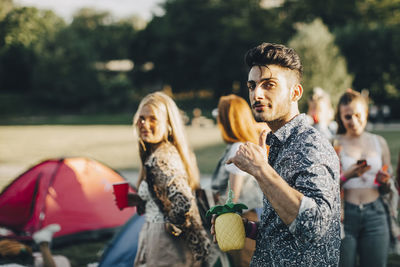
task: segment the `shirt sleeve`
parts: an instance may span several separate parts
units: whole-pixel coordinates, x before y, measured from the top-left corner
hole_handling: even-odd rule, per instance
[[[339,202],[340,204],[338,184],[336,177],[338,174],[327,165],[321,164],[311,164],[308,168],[295,174],[297,176],[295,188],[304,195],[301,201],[297,217],[295,219],[289,226],[289,230],[293,235],[304,243],[317,241],[329,231],[332,229],[331,224],[340,215]]]

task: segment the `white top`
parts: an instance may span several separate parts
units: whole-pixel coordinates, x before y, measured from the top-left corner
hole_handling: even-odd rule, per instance
[[[373,140],[375,144],[375,155],[366,157],[367,165],[371,166],[371,169],[363,174],[362,176],[350,179],[342,185],[344,189],[367,188],[377,188],[379,184],[375,184],[375,179],[376,175],[383,165],[382,160],[382,151],[380,146],[379,141],[376,135],[372,135]],[[355,159],[348,155],[343,151],[341,151],[340,156],[342,166],[343,170],[347,170],[352,165],[356,163],[358,159]]]
[[[145,201],[146,201],[145,207],[146,219],[147,222],[158,223],[163,223],[164,221],[164,217],[158,206],[151,195],[149,189],[148,190],[148,185],[146,181],[142,181],[140,184],[138,191],[138,195]]]

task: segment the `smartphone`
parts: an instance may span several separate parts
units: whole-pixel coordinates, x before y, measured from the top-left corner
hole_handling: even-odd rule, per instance
[[[357,161],[357,165],[361,165],[366,166],[367,165],[367,161],[365,159],[361,159]]]

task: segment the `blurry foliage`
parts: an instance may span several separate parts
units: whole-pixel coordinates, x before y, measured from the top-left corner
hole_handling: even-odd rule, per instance
[[[63,20],[56,16],[53,12],[40,10],[32,7],[18,7],[8,12],[4,19],[0,21],[0,91],[17,92],[29,92],[32,88],[32,74],[36,63],[45,46],[46,40],[52,40],[60,28],[64,26]]]
[[[7,13],[13,9],[14,5],[12,0],[2,0],[0,3],[0,21],[4,19],[4,18],[7,14]]]
[[[154,69],[146,72],[136,69],[134,73],[138,86],[142,86],[148,82],[149,78],[159,80],[163,84],[167,84],[171,86],[174,92],[207,89],[213,91],[216,96],[232,92],[232,85],[236,80],[242,83],[242,94],[247,93],[245,86],[246,74],[243,58],[245,51],[249,48],[267,39],[278,42],[282,35],[276,13],[259,8],[259,1],[239,0],[224,1],[220,0],[168,0],[164,5],[165,15],[161,17],[155,17],[148,25],[145,30],[139,33],[132,47],[132,57],[137,65],[142,65],[149,61],[154,63]],[[266,21],[276,21],[273,23],[266,23]]]
[[[400,101],[400,44],[400,0],[284,0],[280,6],[265,5],[268,0],[251,0],[166,0],[162,6],[164,10],[163,15],[157,16],[147,23],[136,16],[117,21],[108,13],[85,8],[76,13],[72,22],[67,24],[52,12],[29,7],[16,7],[11,0],[1,0],[0,5],[0,94],[23,94],[43,109],[82,110],[89,112],[104,110],[122,111],[139,98],[150,91],[172,88],[172,93],[198,92],[207,90],[213,94],[215,99],[222,95],[233,92],[247,98],[246,80],[247,71],[243,61],[244,53],[250,48],[262,42],[274,42],[293,45],[300,54],[305,68],[304,83],[306,94],[315,86],[321,86],[335,96],[350,86],[357,90],[368,89],[375,102],[391,104],[393,109],[397,108],[396,101]],[[131,59],[135,65],[132,71],[124,73],[101,71],[94,68],[95,63],[115,59]]]
[[[316,19],[308,24],[301,23],[297,25],[298,33],[289,41],[289,46],[294,48],[298,53],[302,61],[303,67],[303,80],[302,84],[304,89],[303,97],[301,103],[302,110],[305,111],[304,107],[314,87],[320,87],[330,94],[332,103],[336,104],[340,96],[346,89],[351,87],[353,78],[347,71],[346,59],[342,56],[338,47],[335,43],[335,36],[329,32],[328,28],[322,23],[321,19]]]
[[[343,55],[347,58],[349,70],[356,75],[353,83],[353,87],[360,90],[365,88],[369,90],[372,101],[379,105],[382,104],[390,105],[392,110],[392,114],[398,118],[400,117],[400,107],[398,104],[400,100],[400,65],[400,33],[399,24],[395,26],[380,25],[372,27],[364,24],[353,24],[336,30],[337,42],[342,49]]]

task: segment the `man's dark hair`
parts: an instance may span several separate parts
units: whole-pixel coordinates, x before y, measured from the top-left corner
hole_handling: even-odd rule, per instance
[[[284,68],[287,68],[296,72],[299,81],[301,81],[302,74],[303,68],[301,63],[300,58],[294,49],[285,46],[280,44],[268,43],[263,43],[247,51],[245,55],[245,61],[248,67],[251,68],[254,66],[258,66],[277,65]]]

